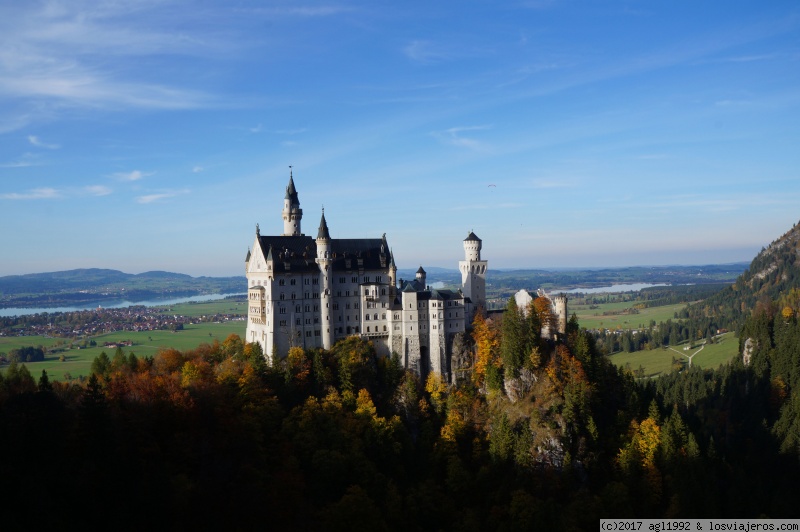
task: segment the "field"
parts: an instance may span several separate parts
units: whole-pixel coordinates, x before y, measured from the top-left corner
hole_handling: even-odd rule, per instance
[[[189,317],[195,317],[218,314],[234,314],[244,316],[247,314],[247,301],[224,300],[212,301],[196,303],[181,303],[166,307],[168,310],[167,314],[183,315]]]
[[[570,305],[568,309],[570,314],[575,313],[582,328],[593,329],[603,328],[608,329],[633,329],[645,327],[652,320],[658,323],[673,319],[675,313],[680,311],[686,307],[686,303],[682,303],[641,309],[638,314],[602,315],[607,311],[619,311],[633,307],[638,301],[606,303],[598,305],[599,308],[590,309],[584,305]]]
[[[65,380],[65,373],[74,378],[81,376],[88,376],[93,359],[104,351],[112,358],[116,349],[103,347],[103,343],[130,340],[134,343],[132,347],[122,347],[125,353],[133,352],[138,356],[154,356],[160,349],[172,347],[181,350],[192,349],[203,343],[212,343],[215,339],[221,342],[232,333],[244,337],[246,322],[242,320],[218,323],[203,323],[195,325],[187,325],[184,330],[179,332],[163,331],[131,332],[125,331],[111,333],[94,337],[99,346],[85,349],[69,349],[59,353],[47,353],[44,362],[26,363],[27,367],[37,381],[42,371],[46,370],[51,380]],[[52,346],[58,339],[39,336],[0,338],[0,351],[5,352],[24,346]],[[58,360],[63,353],[65,362]],[[224,302],[229,307],[234,303]]]
[[[635,370],[642,366],[647,377],[655,377],[662,373],[669,373],[672,368],[672,357],[679,358],[688,362],[684,354],[689,355],[697,353],[692,359],[692,365],[709,369],[715,368],[722,364],[728,363],[738,352],[739,339],[732,333],[727,333],[717,338],[717,343],[705,346],[701,351],[697,352],[700,347],[687,351],[683,351],[683,344],[677,348],[680,354],[668,348],[666,349],[658,348],[653,350],[641,351],[630,353],[619,353],[608,357],[613,363],[620,367],[628,365],[631,370]]]

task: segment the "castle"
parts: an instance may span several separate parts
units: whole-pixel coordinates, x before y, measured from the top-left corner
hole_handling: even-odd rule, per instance
[[[291,347],[330,349],[339,339],[354,335],[372,341],[379,355],[399,354],[405,368],[424,375],[432,371],[448,377],[450,373],[451,345],[456,334],[465,332],[478,307],[485,307],[487,261],[481,259],[482,241],[471,231],[463,242],[465,257],[459,264],[463,287],[457,291],[432,289],[426,282],[426,273],[421,266],[412,280],[398,280],[396,264],[384,233],[381,238],[347,239],[332,239],[323,209],[316,239],[303,234],[301,229],[302,215],[298,194],[291,173],[283,204],[283,235],[263,237],[257,224],[254,242],[245,262],[249,301],[246,342],[259,342],[268,360],[285,355]]]

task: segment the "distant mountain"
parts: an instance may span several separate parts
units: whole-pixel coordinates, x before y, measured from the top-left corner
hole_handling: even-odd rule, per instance
[[[800,288],[800,224],[795,224],[791,229],[760,252],[734,283],[701,303],[690,307],[689,314],[694,320],[713,319],[720,328],[740,329],[746,319],[757,305],[769,306],[775,303],[779,304]]]
[[[246,289],[246,277],[194,277],[184,274],[161,271],[152,271],[139,274],[129,274],[116,270],[92,268],[0,277],[0,307],[58,306],[86,301],[100,301],[108,299],[122,298],[132,301],[146,300],[153,297],[194,295],[220,293],[244,293]]]

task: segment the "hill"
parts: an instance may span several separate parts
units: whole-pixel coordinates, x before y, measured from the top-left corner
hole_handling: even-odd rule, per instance
[[[760,252],[752,261],[747,269],[733,283],[705,301],[688,309],[688,316],[700,325],[706,323],[712,327],[739,330],[753,310],[760,306],[769,306],[774,303],[783,305],[795,290],[800,289],[800,224],[795,224],[791,229]]]
[[[161,271],[151,271],[138,274],[131,274],[109,269],[91,268],[0,277],[0,308],[9,307],[57,306],[74,304],[89,301],[102,301],[122,298],[132,301],[139,301],[155,297],[194,295],[213,293],[244,292],[246,285],[245,277],[194,277],[184,274]]]

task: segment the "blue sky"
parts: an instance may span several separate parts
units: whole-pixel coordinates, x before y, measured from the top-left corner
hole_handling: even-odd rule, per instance
[[[323,204],[333,238],[387,237],[401,268],[420,265],[454,267],[463,256],[461,242],[471,229],[483,239],[483,257],[496,269],[723,263],[748,259],[800,220],[800,8],[796,2],[488,2],[347,2],[33,0],[0,2],[0,276],[96,266],[127,271],[167,270],[198,275],[239,275],[258,222],[263,234],[280,234],[282,202],[291,164],[304,213],[303,232],[315,236]]]

